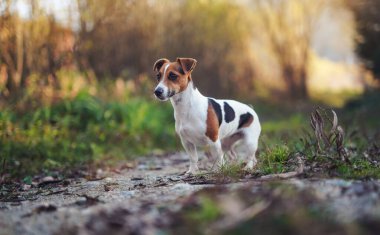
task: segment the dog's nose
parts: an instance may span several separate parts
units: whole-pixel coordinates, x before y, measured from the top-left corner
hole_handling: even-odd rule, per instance
[[[162,95],[164,91],[163,88],[159,87],[156,89],[155,89],[154,93],[157,97],[161,97],[161,95]]]

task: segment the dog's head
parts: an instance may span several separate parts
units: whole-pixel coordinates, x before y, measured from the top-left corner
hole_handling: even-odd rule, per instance
[[[163,101],[167,100],[171,97],[185,90],[191,80],[191,73],[195,67],[197,60],[190,58],[177,58],[175,62],[171,62],[167,59],[163,58],[156,61],[152,69],[157,73],[156,77],[158,84],[155,89],[154,93],[157,98]]]

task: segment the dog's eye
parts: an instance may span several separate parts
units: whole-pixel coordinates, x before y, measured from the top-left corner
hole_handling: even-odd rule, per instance
[[[161,74],[159,73],[156,75],[156,79],[159,81],[161,77]]]
[[[178,76],[177,75],[173,73],[169,73],[169,77],[168,75],[169,80],[173,80],[172,81],[176,80]]]

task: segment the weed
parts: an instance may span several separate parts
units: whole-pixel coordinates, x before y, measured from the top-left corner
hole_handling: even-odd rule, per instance
[[[306,157],[306,165],[308,165],[312,173],[323,173],[332,176],[337,176],[347,178],[378,178],[380,175],[380,170],[378,166],[378,149],[375,141],[369,141],[369,139],[359,135],[356,131],[346,135],[343,129],[339,124],[336,112],[332,110],[332,118],[329,117],[324,109],[319,108],[310,114],[310,122],[313,132],[306,132],[300,139],[298,146],[298,153]],[[353,140],[349,139],[354,137],[357,139]],[[364,147],[366,146],[373,146],[371,147]]]
[[[343,145],[344,136],[344,132],[342,127],[338,125],[338,118],[335,111],[331,110],[333,116],[333,120],[329,119],[325,112],[325,118],[322,117],[321,112],[323,109],[319,108],[311,113],[310,120],[311,126],[314,131],[318,148],[318,152],[327,152],[331,154],[337,153],[343,162],[344,161],[349,162],[349,160],[345,149]],[[325,130],[325,123],[324,119],[328,119],[331,123],[331,130]],[[335,149],[331,150],[334,145]]]
[[[280,145],[277,145],[271,148],[267,148],[265,152],[260,155],[259,160],[258,167],[262,172],[264,174],[281,173],[285,172],[287,168],[286,164],[289,159],[290,155],[290,151],[288,146],[284,144]]]
[[[219,178],[228,178],[237,179],[242,177],[245,173],[245,172],[243,169],[243,163],[241,162],[236,162],[238,161],[231,162],[227,161],[226,163],[219,167],[219,168],[216,174],[216,177]]]

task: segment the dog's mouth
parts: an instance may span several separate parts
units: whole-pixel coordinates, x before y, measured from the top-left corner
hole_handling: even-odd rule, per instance
[[[173,90],[171,91],[169,91],[168,98],[170,98],[176,94],[177,93]]]
[[[156,98],[162,101],[166,101],[168,98],[161,96],[156,96]]]
[[[160,100],[163,101],[165,101],[174,96],[176,93],[176,92],[172,90],[168,92],[167,96],[166,96],[162,94],[159,95],[155,94],[155,97]]]

